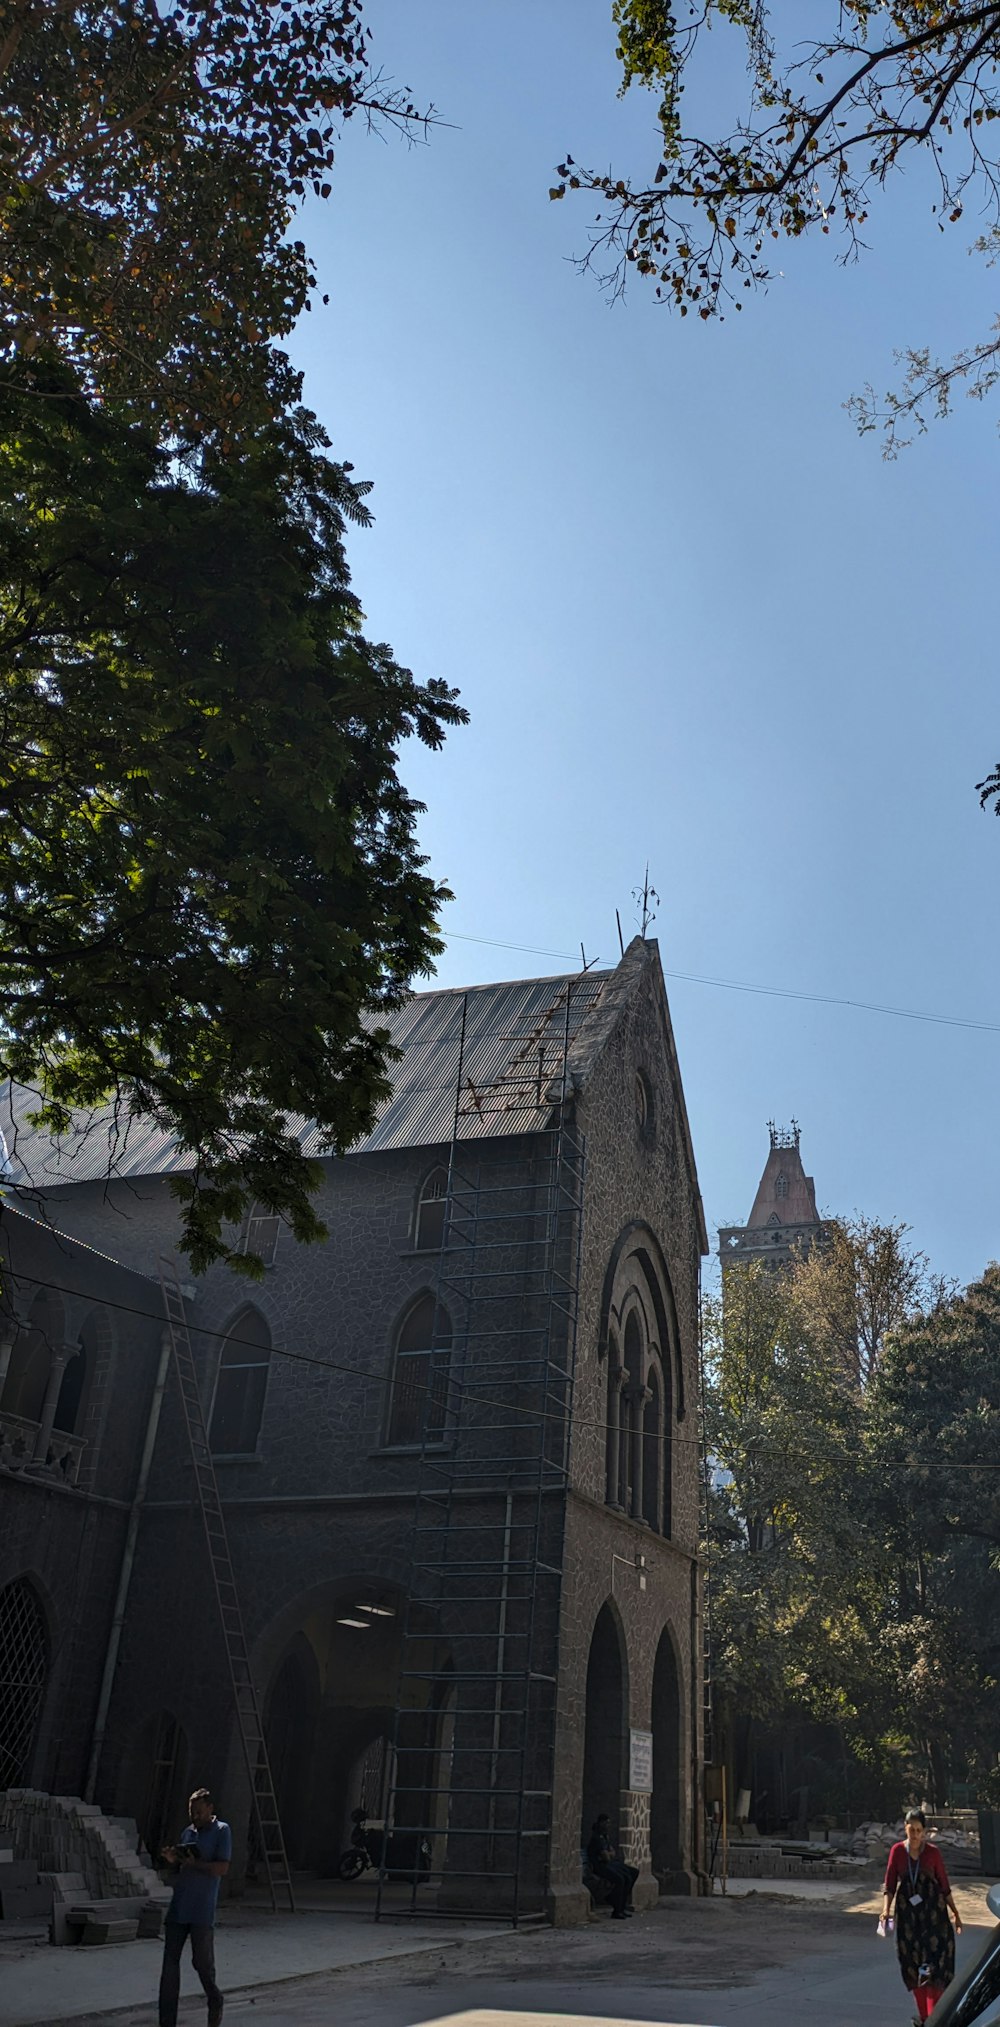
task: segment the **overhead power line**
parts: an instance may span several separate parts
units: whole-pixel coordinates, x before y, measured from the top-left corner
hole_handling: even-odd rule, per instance
[[[896,1006],[844,996],[722,978],[664,967],[664,976],[670,979],[695,983],[717,989],[872,1012],[887,1017],[990,1033],[1000,1033],[1000,1023],[971,1017],[956,1016]],[[470,935],[463,932],[444,930],[445,939],[460,940],[490,947],[552,957],[576,963],[576,954],[530,946],[523,946]]]
[[[142,1317],[166,1327],[166,1316],[157,1308],[152,1310],[110,1298],[94,1296],[93,1291],[81,1290],[13,1270],[15,1278],[41,1290],[63,1294],[128,1315]],[[365,1368],[272,1343],[269,1355],[330,1372],[357,1377],[380,1386],[391,1384],[391,1375],[381,1375]],[[499,1400],[456,1381],[456,1389],[468,1400],[534,1421],[552,1421],[564,1427],[566,1416],[557,1412],[533,1409],[508,1399]],[[968,1470],[1000,1472],[1000,1460],[916,1460],[910,1457],[911,1466],[920,1470]],[[259,1352],[259,1342],[187,1319],[188,1332],[249,1346]],[[573,1429],[589,1429],[606,1436],[610,1425],[601,1419],[571,1416]],[[812,1449],[810,1455],[816,1463],[842,1464],[843,1452],[823,1453]],[[672,1432],[670,1444],[700,1447],[699,1436],[685,1436]],[[496,1428],[507,1426],[497,1422]]]

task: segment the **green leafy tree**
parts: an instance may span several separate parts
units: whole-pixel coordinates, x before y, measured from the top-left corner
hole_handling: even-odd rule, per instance
[[[852,1218],[828,1220],[824,1242],[796,1263],[791,1283],[800,1324],[808,1339],[859,1388],[866,1388],[877,1371],[886,1342],[894,1331],[932,1302],[943,1299],[944,1289],[931,1277],[928,1257],[905,1246],[906,1224],[884,1224],[860,1214]]]
[[[899,1330],[882,1365],[873,1407],[873,1439],[885,1470],[905,1474],[923,1511],[945,1532],[984,1542],[1000,1557],[1000,1266],[992,1264],[980,1281]]]
[[[953,1504],[957,1491],[940,1455],[933,1470],[922,1460],[955,1411],[944,1349],[964,1307],[930,1275],[925,1257],[907,1246],[904,1226],[860,1218],[829,1223],[827,1241],[776,1274],[759,1265],[726,1267],[722,1300],[707,1304],[705,1328],[709,1435],[717,1470],[710,1515],[713,1663],[727,1720],[737,1785],[751,1787],[751,1755],[778,1755],[796,1768],[796,1778],[838,1812],[894,1809],[908,1789],[943,1801],[953,1768],[989,1762],[991,1699],[999,1665],[988,1551],[980,1538],[960,1539]],[[926,1399],[911,1395],[913,1350],[925,1337],[942,1351],[921,1358],[938,1375]],[[967,1372],[970,1395],[979,1378]]]
[[[0,1054],[4,1073],[37,1094],[27,1109],[50,1130],[64,1130],[74,1109],[110,1105],[116,1131],[140,1113],[176,1134],[194,1169],[173,1183],[184,1209],[184,1246],[197,1270],[229,1252],[222,1229],[255,1198],[287,1218],[300,1239],[320,1233],[310,1194],[317,1176],[298,1145],[301,1120],[315,1120],[324,1146],[342,1151],[367,1129],[386,1086],[390,1056],[383,1016],[438,950],[434,917],[445,892],[427,874],[415,840],[416,805],[398,780],[397,746],[412,734],[433,747],[464,714],[443,682],[419,683],[364,634],[344,555],[345,516],[364,522],[363,491],[331,457],[313,417],[289,412],[237,460],[209,448],[182,467],[148,433],[76,390],[69,375],[36,369],[21,405],[19,427],[0,443]]]
[[[855,1453],[856,1405],[838,1362],[802,1333],[790,1274],[769,1273],[760,1262],[727,1266],[722,1297],[706,1304],[704,1323],[709,1443],[715,1469],[709,1550],[712,1593],[713,1674],[738,1732],[739,1785],[749,1785],[746,1771],[754,1724],[776,1722],[794,1684],[808,1678],[824,1631],[833,1620],[840,1579],[855,1545],[849,1490]]]
[[[811,233],[838,239],[846,258],[862,250],[868,216],[882,189],[919,160],[930,172],[929,210],[941,230],[971,214],[980,222],[976,244],[991,259],[1000,249],[1000,169],[994,125],[1000,115],[1000,4],[963,4],[963,0],[825,0],[807,11],[769,7],[760,0],[707,0],[698,8],[674,10],[669,0],[613,0],[623,89],[646,87],[656,98],[655,154],[645,181],[584,169],[567,157],[551,196],[580,189],[599,205],[588,262],[617,290],[630,272],[645,278],[661,301],[705,318],[742,306],[745,292],[770,280],[779,242]],[[1000,320],[991,332],[944,363],[919,346],[906,353],[903,385],[879,404],[869,390],[852,405],[862,430],[883,426],[889,455],[949,405],[957,386],[981,399],[1000,380]],[[721,40],[739,40],[746,96],[721,131],[703,132],[686,110],[716,99]]]
[[[429,117],[374,70],[360,0],[190,0],[166,7],[138,0],[0,0],[0,357],[11,359],[56,351],[79,374],[82,386],[130,404],[187,441],[208,429],[248,433],[297,392],[292,375],[276,376],[271,346],[289,332],[308,303],[313,277],[305,246],[290,234],[295,208],[306,194],[329,195],[336,146],[344,121],[361,118],[419,132]]]
[[[328,196],[338,135],[351,118],[420,132],[429,117],[374,70],[359,0],[58,0],[0,0],[0,981],[0,1065],[30,1093],[20,1110],[57,1133],[81,1110],[115,1138],[139,1115],[176,1134],[193,1167],[174,1187],[183,1204],[183,1244],[197,1269],[228,1253],[225,1230],[254,1198],[287,1218],[299,1239],[319,1235],[298,1125],[315,1119],[323,1147],[344,1149],[370,1124],[392,1068],[383,1017],[436,952],[435,915],[445,891],[426,874],[397,757],[409,735],[434,746],[464,715],[443,683],[419,683],[365,633],[346,565],[345,521],[366,522],[365,494],[299,401],[300,381],[279,346],[309,302],[315,278],[293,217],[305,195]]]

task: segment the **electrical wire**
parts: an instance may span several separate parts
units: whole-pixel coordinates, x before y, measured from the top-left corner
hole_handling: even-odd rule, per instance
[[[42,1290],[70,1296],[92,1304],[149,1320],[167,1327],[167,1318],[158,1311],[107,1298],[95,1298],[92,1292],[69,1287],[10,1269],[15,1278]],[[358,1378],[383,1386],[389,1383],[388,1379],[364,1368],[279,1345],[271,1345],[270,1356]],[[504,1412],[519,1415],[531,1421],[550,1421],[564,1427],[567,1419],[564,1414],[531,1408],[505,1400],[500,1402],[459,1382],[453,1382],[466,1400],[489,1407],[503,1407]],[[1000,1461],[968,1461],[961,1462],[912,1460],[916,1469],[1000,1471]],[[189,1332],[248,1346],[259,1352],[260,1343],[186,1319]],[[588,1429],[606,1436],[612,1426],[604,1420],[571,1416],[572,1430]],[[814,1450],[811,1456],[819,1463],[842,1463],[843,1453],[824,1454]],[[700,1439],[671,1433],[670,1443],[700,1448]],[[497,1423],[479,1426],[500,1430],[510,1424]]]
[[[701,984],[718,989],[790,1000],[873,1012],[884,1016],[987,1033],[1000,1033],[1000,1023],[969,1017],[951,1016],[835,995],[714,977],[664,967],[664,976],[670,979]],[[455,931],[442,930],[445,937],[524,953],[556,957],[574,963],[576,954],[494,941]]]

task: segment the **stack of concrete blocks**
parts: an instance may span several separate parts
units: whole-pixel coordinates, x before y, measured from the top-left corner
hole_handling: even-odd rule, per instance
[[[0,1920],[6,1922],[48,1919],[52,1905],[52,1891],[45,1883],[40,1883],[37,1867],[31,1860],[15,1859],[13,1848],[0,1848]]]
[[[762,1844],[755,1848],[737,1845],[728,1847],[727,1873],[734,1878],[791,1879],[825,1879],[850,1880],[852,1876],[864,1875],[867,1867],[846,1856],[831,1855],[811,1859],[803,1853],[784,1851],[778,1846]],[[720,1870],[720,1856],[716,1853],[716,1870]]]
[[[22,1864],[31,1868],[47,1896],[44,1912],[50,1916],[50,1939],[56,1944],[79,1942],[89,1945],[159,1936],[170,1892],[136,1854],[137,1834],[134,1823],[105,1817],[98,1808],[75,1797],[55,1796],[28,1789],[11,1789],[0,1795],[0,1835],[8,1837]]]

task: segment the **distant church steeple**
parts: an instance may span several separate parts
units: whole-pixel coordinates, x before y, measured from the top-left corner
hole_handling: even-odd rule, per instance
[[[808,1250],[826,1230],[817,1211],[814,1180],[805,1174],[800,1153],[800,1127],[794,1119],[788,1129],[769,1122],[770,1149],[746,1226],[720,1229],[720,1257],[724,1269],[737,1260],[762,1259],[767,1267],[779,1267]]]

